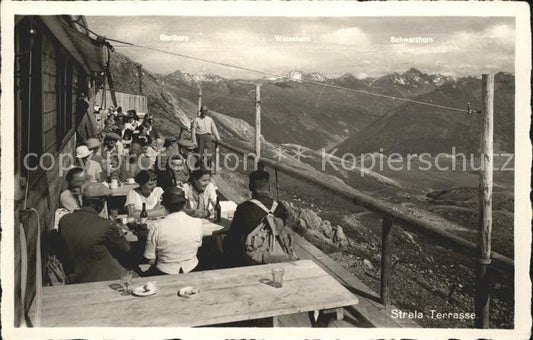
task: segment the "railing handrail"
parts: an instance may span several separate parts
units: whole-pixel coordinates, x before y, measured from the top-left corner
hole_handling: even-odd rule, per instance
[[[476,244],[444,230],[439,229],[433,226],[434,223],[424,218],[410,214],[407,212],[405,207],[401,207],[370,196],[348,186],[338,187],[318,177],[300,173],[289,166],[279,162],[263,157],[260,158],[262,163],[290,176],[299,179],[316,184],[322,188],[332,192],[339,196],[382,216],[389,218],[400,224],[405,228],[418,233],[430,234],[435,236],[456,246],[464,252],[476,252],[478,248]],[[514,260],[502,254],[492,251],[492,259],[507,269],[514,269]],[[221,141],[220,146],[248,157],[254,157],[254,153],[233,145]],[[441,224],[445,223],[452,228],[459,226],[451,222],[438,222]]]

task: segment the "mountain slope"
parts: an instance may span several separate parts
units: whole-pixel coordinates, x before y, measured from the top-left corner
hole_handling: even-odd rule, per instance
[[[278,143],[290,143],[299,144],[314,149],[333,146],[365,128],[381,115],[393,108],[399,106],[401,102],[347,90],[328,88],[317,83],[321,83],[353,89],[390,95],[411,97],[431,91],[439,84],[435,79],[448,79],[440,75],[430,76],[412,69],[404,73],[395,75],[396,83],[385,77],[377,79],[359,79],[348,73],[338,78],[330,79],[319,73],[304,73],[300,71],[291,71],[283,77],[271,77],[258,80],[262,85],[261,93],[263,133],[266,139]],[[170,74],[160,76],[163,85],[175,94],[196,103],[198,94],[198,86],[202,85],[203,103],[212,109],[246,121],[253,126],[255,118],[255,107],[254,100],[255,82],[245,80],[232,80],[213,75],[207,75],[196,77],[177,71]],[[305,81],[312,81],[318,84],[309,84]]]
[[[338,145],[339,152],[365,153],[374,152],[382,152],[386,153],[397,152],[404,154],[409,153],[451,153],[454,146],[458,152],[473,153],[478,152],[481,129],[481,114],[470,114],[412,103],[406,103],[392,110],[372,123],[362,131],[349,138]],[[494,106],[495,122],[495,150],[512,152],[514,148],[514,75],[499,72],[495,77],[495,102]],[[469,101],[474,110],[481,109],[481,79],[466,77],[452,82],[448,82],[432,91],[417,97],[416,100],[465,109]]]

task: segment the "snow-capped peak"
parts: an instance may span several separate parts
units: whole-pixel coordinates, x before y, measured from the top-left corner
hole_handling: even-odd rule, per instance
[[[304,73],[301,71],[300,71],[294,70],[296,71],[289,71],[291,72],[287,73],[286,78],[287,78],[294,81],[301,82],[303,79]]]
[[[320,82],[324,82],[328,80],[325,76],[320,73],[316,72],[314,72],[305,75],[306,80],[308,80]]]

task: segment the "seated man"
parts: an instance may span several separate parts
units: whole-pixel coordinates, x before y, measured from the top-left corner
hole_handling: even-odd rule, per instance
[[[142,152],[142,146],[137,142],[132,142],[130,146],[129,155],[125,156],[120,166],[120,177],[124,182],[130,178],[134,178],[141,170],[147,170],[151,169],[151,163],[149,158],[145,156]]]
[[[65,178],[67,182],[68,187],[60,195],[60,206],[66,209],[71,212],[80,208],[82,204],[82,187],[87,183],[87,178],[83,168],[79,167],[74,167],[68,171]]]
[[[230,228],[223,242],[223,249],[226,260],[229,267],[234,267],[246,265],[244,254],[244,249],[246,237],[258,226],[262,219],[266,216],[266,212],[256,204],[250,201],[246,201],[238,205]],[[270,209],[273,205],[274,201],[270,194],[269,173],[263,170],[256,170],[249,174],[249,187],[253,199],[257,200]],[[282,204],[278,204],[274,212],[274,216],[280,218],[285,222],[287,218],[287,212],[285,208]]]
[[[107,133],[104,139],[104,141],[101,154],[103,159],[105,175],[108,176],[111,174],[118,174],[124,152],[122,145],[123,144],[119,144],[120,136],[115,133]]]
[[[78,210],[63,217],[59,223],[59,235],[62,243],[64,253],[62,258],[70,283],[80,283],[100,281],[120,279],[121,274],[124,270],[123,265],[130,267],[129,260],[131,252],[129,243],[120,233],[117,227],[108,220],[97,215],[103,209],[106,198],[110,193],[109,189],[101,183],[88,183],[83,190],[83,206]]]
[[[176,141],[175,145],[171,142],[165,150],[159,154],[156,164],[158,179],[158,185],[164,189],[165,189],[171,186],[175,186],[182,188],[192,174],[194,166],[190,166],[195,163],[191,154],[194,146],[190,141],[185,140],[169,139],[170,141]]]
[[[197,253],[198,249],[202,244],[202,222],[200,219],[191,217],[182,211],[186,203],[183,191],[175,187],[170,187],[164,192],[162,203],[169,215],[156,223],[150,230],[147,239],[144,255],[145,257],[153,267],[149,270],[149,275],[156,275],[186,273],[198,269],[198,262]]]
[[[104,126],[98,136],[102,142],[107,134],[113,132],[116,128],[114,120],[110,118],[106,118],[104,121]]]
[[[89,182],[101,182],[103,170],[101,166],[98,162],[91,159],[93,151],[89,149],[86,145],[82,145],[76,148],[76,158],[74,162],[75,166],[82,167],[85,171]]]

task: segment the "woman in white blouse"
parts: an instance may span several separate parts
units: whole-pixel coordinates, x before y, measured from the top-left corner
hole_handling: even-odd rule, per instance
[[[145,203],[147,212],[149,216],[160,216],[166,213],[161,204],[161,196],[163,193],[163,189],[157,186],[157,177],[154,171],[150,170],[141,170],[135,177],[135,182],[139,184],[139,187],[128,192],[125,205],[128,210],[130,216],[138,217],[142,211],[143,203]]]
[[[192,172],[187,183],[183,184],[183,189],[187,203],[185,209],[186,212],[192,216],[204,218],[209,217],[213,212],[217,197],[215,184],[211,182],[211,171],[201,168]]]

